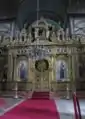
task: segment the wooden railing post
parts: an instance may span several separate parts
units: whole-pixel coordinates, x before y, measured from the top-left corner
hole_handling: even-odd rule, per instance
[[[76,93],[73,93],[73,99],[74,109],[75,115],[75,119],[82,119],[81,114],[80,106],[79,103],[78,96],[77,98]]]

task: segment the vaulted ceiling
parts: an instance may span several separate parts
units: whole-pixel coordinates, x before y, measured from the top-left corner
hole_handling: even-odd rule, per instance
[[[36,20],[37,18],[37,0],[0,0],[0,19],[3,19],[15,17],[17,18],[17,23],[20,28],[22,28],[24,24],[25,23],[27,22],[29,24]],[[45,16],[44,17],[53,19],[54,20],[61,20],[63,21],[64,16],[65,18],[66,9],[66,5],[68,0],[39,0],[39,17]]]
[[[0,0],[0,19],[5,19],[10,18],[8,19],[12,18],[16,18],[17,23],[20,29],[21,28],[22,28],[24,24],[24,23],[28,23],[28,25],[37,19],[37,2],[38,0]],[[67,9],[69,5],[71,6],[75,6],[76,3],[80,4],[79,2],[81,1],[83,4],[84,0],[39,0],[39,10],[38,14],[39,12],[39,17],[43,17],[41,16],[48,18],[53,19],[51,20],[61,21],[63,23],[65,21],[67,12]]]
[[[24,0],[20,6],[19,8],[18,15],[17,19],[19,27],[22,28],[25,22],[27,22],[29,24],[36,20],[37,20],[37,5],[38,5],[39,8],[38,9],[39,9],[38,12],[39,10],[38,14],[39,12],[38,16],[39,14],[38,18],[43,17],[55,20],[56,20],[60,21],[59,20],[63,22],[66,14],[66,10],[67,0],[28,0]],[[39,1],[39,2],[39,6],[37,3],[38,3],[37,1]]]
[[[11,18],[15,17],[17,13],[19,5],[19,0],[0,0],[0,19],[4,19]]]

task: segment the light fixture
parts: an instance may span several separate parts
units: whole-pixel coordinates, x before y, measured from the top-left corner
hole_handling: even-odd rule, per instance
[[[27,53],[29,57],[35,60],[38,60],[43,59],[51,55],[51,53],[49,49],[43,46],[36,46],[38,47],[34,46],[30,46]]]

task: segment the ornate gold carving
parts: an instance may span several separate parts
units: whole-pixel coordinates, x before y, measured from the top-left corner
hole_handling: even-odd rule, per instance
[[[45,59],[41,60],[37,60],[35,63],[35,66],[36,70],[40,71],[38,72],[43,72],[47,70],[48,70],[49,66],[49,64],[47,60]]]

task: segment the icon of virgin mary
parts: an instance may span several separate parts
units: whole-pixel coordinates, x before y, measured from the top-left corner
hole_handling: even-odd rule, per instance
[[[65,61],[61,61],[61,60],[57,62],[56,67],[56,79],[59,80],[63,80],[67,79],[67,73],[68,75],[67,71],[68,71],[66,62]]]
[[[65,77],[65,67],[63,63],[64,62],[61,62],[60,67],[60,79],[64,79]]]
[[[20,64],[19,71],[19,76],[21,80],[26,80],[27,76],[27,69],[24,63],[25,62],[21,62]]]

